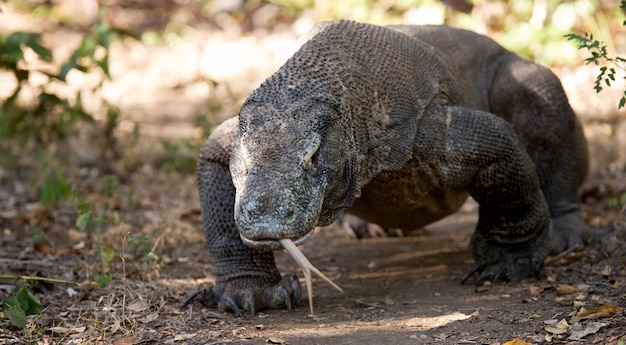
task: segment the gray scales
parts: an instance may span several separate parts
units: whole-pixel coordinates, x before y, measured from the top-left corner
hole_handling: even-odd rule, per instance
[[[279,239],[290,239],[299,245],[311,236],[315,227],[329,225],[345,211],[382,227],[416,229],[456,212],[470,194],[479,204],[479,218],[471,243],[476,264],[463,280],[476,275],[476,283],[539,277],[545,257],[550,253],[564,253],[580,248],[585,227],[577,191],[587,173],[587,149],[581,127],[556,76],[545,68],[522,59],[483,35],[444,26],[400,26],[382,27],[348,21],[319,23],[309,34],[307,42],[245,101],[238,116],[218,126],[202,147],[199,155],[198,178],[203,225],[210,255],[214,259],[216,286],[199,289],[182,306],[196,302],[241,314],[241,309],[254,313],[265,308],[291,308],[300,298],[300,285],[295,274],[280,275],[271,250],[280,248]]]

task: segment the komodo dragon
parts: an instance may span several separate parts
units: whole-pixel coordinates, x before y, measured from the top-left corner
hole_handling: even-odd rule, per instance
[[[182,306],[196,301],[240,314],[242,308],[253,313],[264,308],[291,308],[300,298],[300,286],[295,274],[279,275],[271,250],[280,248],[279,239],[290,239],[300,245],[313,234],[314,227],[328,225],[345,211],[384,227],[416,229],[456,212],[470,194],[479,204],[479,220],[471,241],[476,265],[464,279],[478,272],[477,282],[521,279],[530,276],[538,276],[546,255],[579,248],[584,228],[577,191],[586,174],[586,146],[582,131],[557,78],[549,70],[523,60],[482,35],[441,26],[406,26],[382,27],[343,20],[318,24],[310,33],[308,41],[245,101],[238,116],[218,126],[202,147],[199,156],[198,179],[204,232],[215,265],[216,287],[199,289]]]

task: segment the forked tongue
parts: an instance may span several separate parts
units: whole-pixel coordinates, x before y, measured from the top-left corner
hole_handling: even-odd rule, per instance
[[[281,239],[279,241],[283,248],[291,255],[301,268],[303,272],[305,279],[307,290],[310,309],[311,314],[314,315],[313,307],[312,294],[312,290],[311,271],[312,271],[332,286],[339,291],[343,293],[344,291],[316,268],[309,261],[304,255],[291,240],[287,239]]]

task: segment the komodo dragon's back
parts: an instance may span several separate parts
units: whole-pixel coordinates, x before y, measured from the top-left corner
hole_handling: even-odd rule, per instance
[[[469,194],[479,203],[479,220],[471,241],[476,265],[468,275],[478,272],[477,282],[519,279],[538,274],[548,251],[578,247],[583,226],[576,190],[582,179],[584,144],[576,134],[578,123],[555,76],[545,69],[519,58],[488,39],[478,36],[461,44],[446,27],[432,27],[423,32],[413,27],[387,28],[347,21],[320,24],[309,36],[309,40],[246,100],[238,116],[217,127],[200,150],[198,180],[203,223],[209,251],[215,262],[216,287],[198,290],[185,304],[195,301],[240,313],[241,307],[254,313],[261,308],[291,307],[300,298],[300,286],[294,274],[281,276],[268,249],[280,249],[280,239],[289,239],[300,245],[313,234],[315,226],[328,224],[346,211],[382,225],[419,226],[454,212]],[[544,121],[559,121],[559,125],[541,128]]]

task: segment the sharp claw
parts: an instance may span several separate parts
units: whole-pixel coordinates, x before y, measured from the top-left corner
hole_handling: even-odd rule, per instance
[[[184,308],[193,303],[196,301],[202,301],[206,296],[209,292],[208,288],[205,287],[200,289],[195,292],[184,301],[180,307],[180,309]]]
[[[228,306],[233,312],[236,316],[240,317],[242,316],[241,312],[239,308],[231,296],[227,295],[221,297],[226,302]],[[255,314],[253,313],[252,313],[253,315]]]
[[[559,254],[549,260],[547,264],[550,264],[555,262],[563,258],[578,249],[577,246],[571,246]]]
[[[466,281],[472,276],[476,273],[482,271],[484,267],[482,264],[476,264],[475,266],[471,268],[469,272],[462,278],[461,283],[461,284],[465,284]]]
[[[290,281],[291,279],[291,286],[293,293],[293,304],[297,304],[299,302],[301,295],[301,287],[298,279],[296,275],[292,275]]]
[[[496,274],[494,276],[492,280],[493,283],[496,283],[502,280],[503,282],[505,277],[506,280],[506,276],[507,270],[505,266],[501,267],[500,268]]]
[[[614,223],[610,225],[609,226],[609,227],[604,229],[598,230],[585,229],[582,234],[582,237],[583,241],[588,242],[596,241],[600,240],[604,237],[612,233],[617,229],[617,225]]]
[[[488,272],[491,270],[486,270],[482,272],[476,280],[476,281],[475,285],[479,286],[483,284],[484,282],[489,280],[490,273]]]
[[[541,279],[541,265],[533,265],[533,266],[532,270],[534,275],[536,279]]]
[[[288,291],[285,286],[280,286],[279,291],[280,294],[284,302],[287,309],[287,310],[291,311],[292,309],[292,303],[291,298]]]

